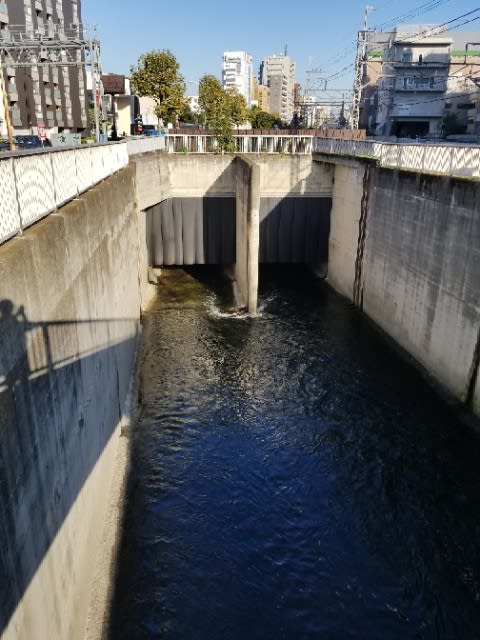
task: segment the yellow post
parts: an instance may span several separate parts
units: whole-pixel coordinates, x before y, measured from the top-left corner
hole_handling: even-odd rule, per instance
[[[9,144],[9,148],[11,151],[15,150],[15,145],[13,135],[13,131],[10,114],[10,110],[7,92],[5,87],[4,76],[4,68],[0,57],[0,87],[2,92],[6,126],[7,126],[7,136]]]

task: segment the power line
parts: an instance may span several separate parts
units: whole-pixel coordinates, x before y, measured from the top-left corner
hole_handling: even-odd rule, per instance
[[[446,31],[453,31],[467,24],[480,20],[480,16],[466,20],[457,25],[449,26],[453,23],[463,18],[478,12],[480,12],[480,7],[471,11],[456,17],[429,30],[424,30],[398,39],[397,41],[421,40],[433,35],[437,35]],[[355,68],[355,63],[351,63],[333,74],[326,77],[327,81],[334,81],[344,76]],[[373,31],[370,33],[378,33]]]

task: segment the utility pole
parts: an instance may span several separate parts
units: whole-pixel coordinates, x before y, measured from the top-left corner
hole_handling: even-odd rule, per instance
[[[309,127],[313,121],[313,118],[315,109],[314,98],[318,92],[319,94],[327,89],[327,80],[325,76],[322,76],[322,72],[321,68],[311,68],[306,71],[306,83],[304,95],[304,117]]]
[[[363,67],[367,52],[368,32],[368,16],[374,7],[366,4],[364,14],[364,22],[363,29],[358,32],[357,45],[357,52],[355,66],[355,75],[353,93],[353,99],[351,119],[351,123],[352,129],[358,129],[359,123],[360,107],[360,103],[362,87]]]
[[[0,39],[0,65],[1,79],[4,96],[4,101],[9,99],[5,89],[3,75],[4,59],[8,57],[8,67],[29,69],[38,68],[47,69],[51,68],[84,67],[90,67],[92,71],[97,142],[99,138],[99,118],[97,96],[102,97],[101,69],[100,58],[100,46],[96,37],[86,40],[83,36],[83,27],[79,26],[74,34],[57,31],[55,27],[39,34],[26,31],[24,25],[10,25],[10,39]],[[12,131],[10,115],[10,111],[6,107],[6,121]]]

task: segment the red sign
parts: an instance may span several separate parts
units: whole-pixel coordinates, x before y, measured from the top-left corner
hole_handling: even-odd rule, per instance
[[[38,136],[42,141],[46,140],[47,136],[45,125],[41,124],[39,124],[37,128],[38,130]]]

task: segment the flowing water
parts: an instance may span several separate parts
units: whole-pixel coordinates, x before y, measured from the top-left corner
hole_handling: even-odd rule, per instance
[[[141,414],[131,434],[132,467],[111,619],[110,639],[254,640],[307,639],[348,640],[433,639],[472,640],[480,636],[480,438],[477,431],[460,423],[449,408],[356,309],[304,272],[288,268],[261,272],[260,315],[254,318],[229,313],[229,286],[209,270],[167,271],[152,309],[146,316],[141,377]]]

